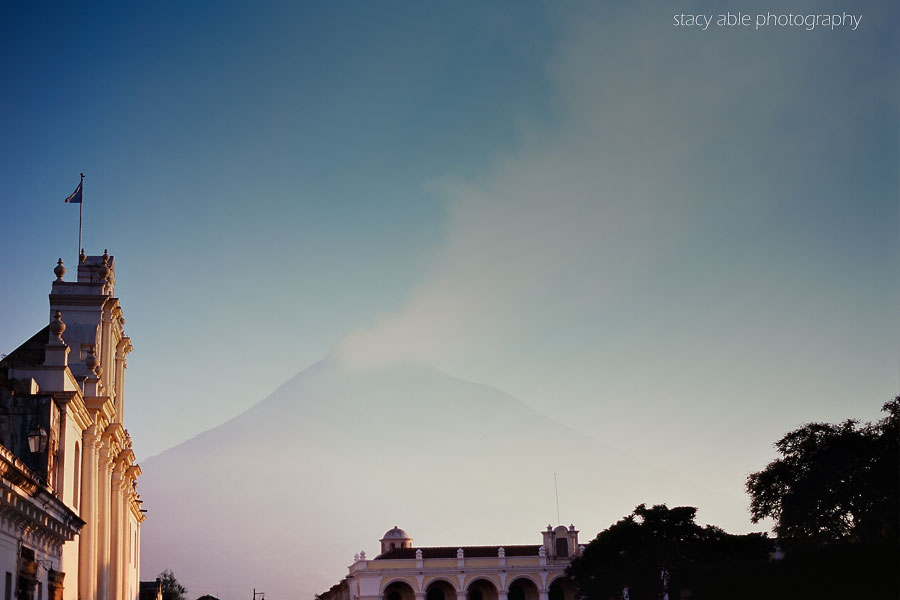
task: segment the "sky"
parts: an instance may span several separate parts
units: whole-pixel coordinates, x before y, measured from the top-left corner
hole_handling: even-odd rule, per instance
[[[679,14],[760,13],[757,3],[425,2],[198,2],[7,5],[0,28],[0,165],[4,256],[0,295],[0,352],[8,353],[48,322],[47,297],[58,257],[75,273],[78,209],[63,202],[84,172],[84,246],[89,254],[115,254],[117,287],[135,350],[128,358],[126,423],[140,461],[244,412],[302,369],[331,354],[359,370],[417,360],[510,393],[554,419],[719,491],[740,495],[746,476],[774,458],[773,441],[802,422],[877,419],[881,405],[900,392],[898,58],[898,9],[893,2],[792,2],[768,9],[779,14],[862,14],[858,27],[688,27],[677,25]]]

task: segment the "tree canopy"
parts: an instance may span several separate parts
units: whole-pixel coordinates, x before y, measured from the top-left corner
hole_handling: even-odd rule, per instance
[[[598,534],[586,547],[581,557],[575,558],[566,573],[579,588],[581,597],[590,600],[602,600],[625,597],[623,590],[628,587],[627,595],[631,600],[658,599],[667,591],[670,598],[678,598],[681,590],[694,588],[704,576],[704,572],[723,562],[738,559],[750,560],[767,558],[771,543],[763,534],[731,535],[716,527],[710,526],[702,527],[695,522],[696,507],[669,507],[660,504],[649,508],[642,504],[635,508],[634,512]]]
[[[882,407],[887,416],[877,422],[860,425],[858,421],[848,420],[838,424],[810,423],[788,433],[774,445],[781,457],[747,478],[746,488],[751,497],[751,519],[755,523],[768,516],[775,520],[775,533],[784,540],[839,540],[843,539],[872,540],[897,537],[900,503],[900,395]]]
[[[172,571],[167,569],[160,573],[156,579],[162,585],[162,594],[163,600],[186,600],[187,589],[179,583]]]

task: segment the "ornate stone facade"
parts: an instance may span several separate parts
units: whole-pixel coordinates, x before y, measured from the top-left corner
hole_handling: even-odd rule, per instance
[[[565,580],[564,571],[573,557],[580,555],[582,548],[578,544],[578,533],[573,526],[548,526],[541,544],[531,545],[436,547],[415,547],[406,532],[395,526],[380,539],[381,553],[373,559],[367,559],[364,551],[356,555],[346,578],[319,596],[320,600],[575,600],[575,589]]]
[[[0,570],[0,593],[13,593],[16,599],[49,598],[69,600],[134,600],[139,595],[140,527],[145,518],[135,486],[141,470],[134,462],[131,439],[124,425],[126,357],[133,347],[125,333],[122,307],[115,295],[114,257],[105,252],[102,256],[87,256],[81,252],[76,281],[65,281],[66,266],[59,260],[50,294],[50,323],[0,362],[0,463],[6,451],[13,464],[19,463],[19,474],[8,468],[3,475],[3,490],[17,489],[0,497],[0,516],[4,517],[40,496],[47,499],[43,515],[35,514],[36,523],[19,529],[4,527],[0,533],[0,568],[6,564],[6,582]],[[32,577],[21,574],[21,565],[37,564]],[[31,477],[32,486],[22,486],[23,477]],[[47,541],[39,544],[35,535]]]

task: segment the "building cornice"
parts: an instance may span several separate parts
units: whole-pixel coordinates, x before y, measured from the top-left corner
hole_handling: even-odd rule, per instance
[[[33,535],[59,545],[67,541],[73,540],[85,523],[79,516],[50,491],[40,483],[39,477],[31,471],[7,449],[0,445],[0,515],[21,527]]]
[[[116,412],[114,403],[110,396],[85,396],[83,400],[86,407],[92,416],[94,421],[102,427],[105,433],[113,419]]]
[[[82,431],[93,425],[93,420],[85,404],[81,394],[73,392],[58,392],[53,394],[53,397],[59,406],[65,405],[67,409],[67,414],[71,416]]]
[[[54,288],[49,297],[50,299],[51,311],[57,307],[94,307],[103,308],[111,301],[118,302],[118,299],[110,296],[103,292],[87,294],[66,293],[65,288],[56,291],[57,286],[84,286],[84,283],[70,282],[54,282],[53,287]],[[99,292],[99,289],[104,287],[99,284],[92,284],[92,287],[97,287]]]

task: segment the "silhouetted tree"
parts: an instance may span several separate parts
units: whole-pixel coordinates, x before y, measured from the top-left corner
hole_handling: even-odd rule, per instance
[[[747,479],[746,488],[751,497],[751,516],[753,523],[769,516],[776,521],[775,531],[779,537],[788,540],[837,540],[842,539],[871,540],[897,537],[900,516],[900,395],[882,407],[889,414],[878,422],[861,425],[853,419],[839,424],[809,423],[785,435],[774,445],[781,457]]]
[[[772,542],[760,533],[743,536],[731,535],[714,526],[701,527],[695,523],[696,507],[677,507],[670,509],[663,504],[649,508],[640,504],[632,513],[600,533],[586,547],[582,556],[575,559],[567,569],[567,575],[578,586],[580,596],[589,600],[602,600],[623,598],[623,589],[627,588],[630,600],[658,599],[667,591],[670,598],[679,598],[682,590],[690,590],[696,587],[712,568],[727,561],[740,560],[766,559]]]
[[[172,571],[167,569],[162,572],[157,576],[156,580],[161,584],[163,600],[186,600],[187,589],[178,582]]]

